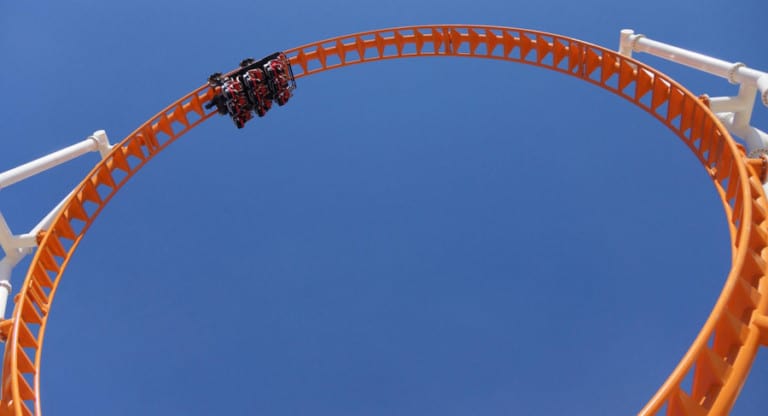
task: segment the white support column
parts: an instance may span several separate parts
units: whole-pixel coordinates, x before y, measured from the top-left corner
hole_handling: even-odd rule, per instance
[[[756,83],[759,91],[761,91],[761,98],[763,105],[768,107],[768,75],[765,74],[758,78]]]
[[[734,112],[734,125],[740,128],[748,128],[750,125],[752,114],[754,107],[755,96],[757,89],[755,85],[741,84],[736,99],[740,104],[740,108]],[[768,143],[764,143],[764,147],[768,145]]]
[[[13,235],[4,217],[0,211],[0,245],[7,253],[13,245]]]
[[[768,134],[750,125],[755,101],[755,95],[759,94],[764,105],[768,107],[768,73],[750,68],[739,62],[729,62],[698,53],[649,39],[641,34],[636,34],[630,29],[623,29],[620,34],[619,53],[631,57],[633,52],[644,52],[727,79],[730,83],[739,85],[738,95],[734,97],[715,97],[709,99],[710,109],[718,116],[730,133],[743,139],[747,146],[750,155],[768,155]]]
[[[110,143],[106,134],[105,130],[99,130],[94,132],[92,136],[89,136],[89,139],[94,140],[97,144],[97,148],[99,152],[102,159],[106,158],[113,147]]]
[[[4,319],[8,297],[10,296],[12,286],[10,281],[13,269],[24,257],[32,252],[37,245],[36,238],[31,238],[23,236],[17,237],[13,235],[1,212],[0,215],[0,245],[5,253],[4,257],[0,261],[0,320]]]
[[[11,273],[13,268],[19,261],[8,256],[5,256],[0,262],[0,320],[5,319],[5,313],[7,306],[7,301],[10,295],[12,288],[10,281]]]
[[[710,109],[715,113],[734,113],[739,111],[743,111],[745,104],[741,97],[709,97]]]
[[[4,257],[0,258],[0,320],[5,318],[5,311],[12,287],[10,282],[13,269],[24,257],[32,253],[37,246],[37,234],[42,230],[50,226],[53,219],[59,212],[65,203],[72,195],[73,190],[47,214],[28,234],[14,235],[0,212],[0,246],[5,253]],[[0,173],[0,190],[42,172],[76,158],[86,153],[99,151],[102,159],[107,157],[113,147],[110,143],[104,130],[99,130],[80,142],[7,171]]]
[[[624,29],[620,31],[620,39],[619,52],[620,54],[628,57],[632,57],[633,47],[633,42],[630,38],[630,36],[644,36],[642,35],[634,35],[634,31],[630,29]]]
[[[0,174],[0,189],[5,188],[20,181],[85,154],[89,152],[99,150],[95,141],[91,139],[87,139],[80,142],[50,154],[9,170]]]
[[[104,130],[99,130],[84,140],[80,142],[7,171],[0,173],[0,189],[4,188],[42,172],[69,161],[90,152],[99,152],[104,159],[107,156],[112,146],[109,143],[108,139]]]
[[[739,62],[729,62],[698,53],[649,39],[641,34],[636,34],[630,29],[621,30],[619,52],[630,57],[632,52],[644,52],[727,79],[733,84],[745,84],[756,88],[760,91],[762,103],[768,107],[768,73],[750,68]]]
[[[33,230],[34,234],[31,233],[18,236],[13,235],[2,213],[0,211],[0,245],[8,256],[13,250],[22,248],[35,247],[36,245],[36,234],[39,230]],[[59,205],[56,209],[57,212],[60,207]]]
[[[745,141],[750,152],[750,156],[758,154],[764,154],[768,155],[768,146],[764,145],[768,142],[768,134],[757,128],[747,125],[736,124],[735,119],[735,115],[732,113],[718,113],[717,116],[726,128],[734,134],[740,137]]]
[[[15,249],[11,252],[7,253],[5,257],[0,260],[0,320],[5,319],[5,314],[7,306],[7,302],[11,292],[12,288],[11,282],[10,282],[13,269],[23,258],[32,253],[34,249],[31,246],[26,248]]]

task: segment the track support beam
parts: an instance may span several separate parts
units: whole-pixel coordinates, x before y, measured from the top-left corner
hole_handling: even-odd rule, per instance
[[[644,52],[680,64],[727,79],[730,83],[739,85],[739,90],[737,95],[733,97],[708,97],[710,109],[715,113],[731,134],[741,138],[746,144],[750,157],[759,157],[768,154],[768,134],[750,124],[756,95],[758,95],[763,105],[768,107],[768,73],[748,67],[742,62],[730,62],[653,40],[641,34],[636,34],[630,29],[625,29],[620,32],[619,54],[632,58],[632,52]]]
[[[4,318],[8,298],[12,290],[11,279],[12,272],[15,266],[28,255],[32,253],[38,245],[37,234],[47,228],[72,194],[71,192],[49,212],[30,232],[19,235],[14,235],[0,211],[0,246],[5,254],[0,260],[0,321]],[[98,130],[87,138],[77,143],[4,172],[0,173],[0,190],[74,159],[90,152],[99,152],[102,160],[108,156],[112,147],[104,130]]]

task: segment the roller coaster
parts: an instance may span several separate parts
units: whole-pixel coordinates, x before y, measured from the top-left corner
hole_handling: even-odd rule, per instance
[[[732,264],[720,295],[697,337],[655,395],[638,412],[642,415],[724,415],[730,412],[748,375],[760,347],[768,345],[768,205],[764,185],[768,171],[768,135],[749,124],[756,96],[768,107],[768,73],[657,42],[628,30],[621,31],[618,51],[557,34],[509,27],[461,25],[437,25],[391,28],[347,35],[308,44],[282,52],[292,68],[291,81],[341,67],[391,59],[419,57],[467,57],[513,62],[539,67],[571,76],[611,92],[635,105],[672,131],[692,151],[710,177],[723,204],[731,238]],[[201,86],[166,107],[118,143],[110,144],[104,131],[98,131],[84,141],[0,174],[0,189],[88,152],[100,152],[101,159],[79,184],[29,233],[14,235],[0,214],[0,242],[6,254],[0,261],[0,314],[12,292],[10,272],[25,256],[35,253],[19,291],[13,297],[13,312],[0,323],[0,334],[5,343],[0,390],[0,415],[41,416],[40,372],[44,337],[55,294],[71,258],[91,225],[118,191],[153,158],[186,133],[220,113],[227,113],[221,90],[223,83],[213,82]],[[733,97],[695,96],[679,83],[632,56],[636,52],[649,53],[726,78],[729,82],[739,85],[739,94]],[[258,99],[252,98],[249,111],[258,111]],[[273,86],[269,98],[278,99],[279,91]]]

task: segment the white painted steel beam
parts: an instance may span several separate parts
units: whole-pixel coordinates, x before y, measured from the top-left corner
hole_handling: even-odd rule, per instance
[[[750,157],[759,157],[768,156],[768,134],[750,125],[755,101],[755,95],[759,95],[763,104],[768,107],[768,73],[750,68],[740,62],[730,62],[649,39],[641,34],[636,34],[630,29],[625,29],[620,32],[619,53],[626,56],[631,57],[633,52],[644,52],[727,79],[730,83],[739,85],[738,95],[734,97],[716,97],[708,99],[710,108],[720,119],[731,134],[742,139],[746,144]]]
[[[764,105],[768,107],[768,73],[750,68],[740,62],[730,62],[726,61],[650,39],[641,34],[636,34],[630,29],[621,30],[619,52],[626,56],[632,56],[632,52],[644,52],[724,78],[733,84],[743,84],[757,88],[760,92],[761,100]]]
[[[103,159],[110,152],[111,146],[104,130],[100,130],[82,141],[7,171],[0,173],[0,189],[4,188],[42,172],[69,161],[90,152],[99,152]]]
[[[13,268],[25,257],[33,252],[37,245],[37,233],[49,227],[53,219],[62,208],[64,204],[71,196],[71,192],[60,202],[28,233],[17,236],[13,234],[4,217],[0,212],[0,246],[6,254],[0,260],[0,320],[4,318],[6,306],[11,292],[11,276]],[[104,130],[99,130],[80,142],[7,171],[0,173],[0,190],[90,152],[99,152],[102,159],[107,157],[112,148]]]

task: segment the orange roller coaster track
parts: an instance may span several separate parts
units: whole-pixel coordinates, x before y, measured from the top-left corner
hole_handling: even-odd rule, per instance
[[[723,415],[731,409],[745,381],[760,346],[768,344],[768,297],[765,293],[768,238],[768,202],[763,192],[761,177],[766,173],[762,160],[747,158],[743,147],[736,143],[705,102],[668,77],[640,62],[605,48],[559,35],[516,28],[459,25],[405,27],[371,31],[324,40],[286,51],[298,78],[341,67],[386,59],[445,56],[494,59],[533,65],[576,77],[621,96],[657,119],[684,141],[705,168],[723,202],[730,230],[732,250],[732,267],[713,310],[687,352],[666,381],[639,413],[643,415]],[[2,328],[7,337],[2,372],[0,415],[40,415],[40,375],[42,345],[51,305],[62,275],[85,233],[117,191],[150,160],[177,139],[217,113],[203,109],[215,92],[207,85],[196,89],[161,111],[121,141],[80,183],[39,241],[38,248],[15,302],[13,314]],[[693,379],[690,388],[681,385],[685,378]]]

